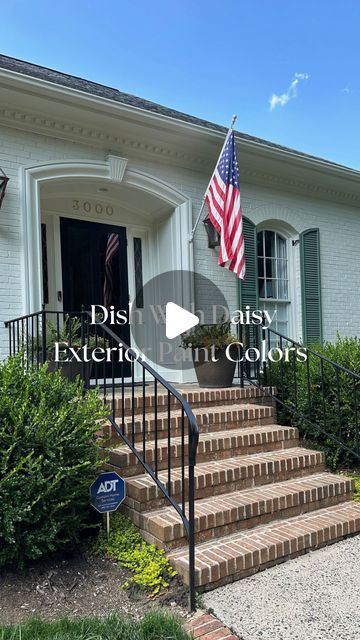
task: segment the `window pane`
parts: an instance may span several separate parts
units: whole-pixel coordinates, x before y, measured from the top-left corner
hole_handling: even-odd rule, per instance
[[[280,236],[278,234],[277,237],[277,257],[280,258],[286,258],[286,240]]]
[[[269,298],[275,298],[277,297],[277,293],[276,280],[267,280],[266,283],[266,297]]]
[[[288,284],[287,280],[279,280],[278,283],[278,297],[281,299],[288,299]]]
[[[264,276],[264,259],[262,258],[261,257],[258,261],[258,276],[261,278],[265,277]]]
[[[259,277],[259,296],[260,298],[264,298],[265,296],[265,292],[264,279],[260,279]]]
[[[287,260],[282,259],[278,259],[277,262],[277,277],[280,278],[286,279],[287,277]]]
[[[287,320],[287,307],[286,303],[284,304],[277,304],[277,316],[276,314],[277,321],[282,322],[286,322]]]
[[[276,268],[275,260],[268,258],[266,258],[266,277],[268,278],[272,278],[276,277],[275,267]]]
[[[257,250],[258,256],[263,256],[263,233],[261,230],[257,235]]]
[[[272,302],[266,302],[266,304],[264,306],[265,309],[269,312],[271,317],[272,317],[274,313],[276,310],[276,303]],[[276,312],[275,314],[275,319],[276,317]]]
[[[265,231],[265,253],[266,257],[275,257],[275,233],[271,231]]]
[[[277,325],[277,331],[283,335],[287,336],[287,322],[278,322]]]
[[[142,239],[134,237],[133,241],[134,253],[134,260],[135,282],[136,304],[137,308],[144,308],[143,287],[143,280],[142,257]]]

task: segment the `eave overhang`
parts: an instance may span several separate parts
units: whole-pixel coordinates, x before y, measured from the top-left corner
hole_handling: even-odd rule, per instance
[[[222,144],[226,130],[218,125],[193,121],[187,122],[178,117],[158,113],[16,72],[0,68],[1,99],[0,108],[0,123],[20,129],[92,145],[129,157],[151,157],[160,163],[164,162],[198,171],[207,175],[212,171]],[[334,163],[236,132],[242,182],[256,184],[328,200],[333,200],[359,207],[360,199],[360,171]]]

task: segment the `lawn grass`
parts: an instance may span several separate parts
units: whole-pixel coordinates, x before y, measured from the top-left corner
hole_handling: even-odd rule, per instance
[[[137,622],[114,615],[101,618],[77,619],[71,620],[67,619],[51,622],[42,621],[34,619],[19,625],[7,626],[0,626],[0,640],[190,640],[190,636],[183,630],[180,621],[172,615],[161,612],[151,612],[146,614],[142,620]]]

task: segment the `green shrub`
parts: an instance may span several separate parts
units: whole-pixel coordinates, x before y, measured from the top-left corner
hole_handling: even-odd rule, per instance
[[[158,550],[155,546],[146,543],[139,532],[130,520],[122,514],[118,513],[111,516],[111,528],[109,537],[102,529],[93,551],[99,555],[103,555],[117,561],[124,567],[129,569],[132,575],[123,586],[128,587],[134,585],[151,592],[153,596],[157,595],[161,590],[169,586],[169,581],[177,574],[168,561],[163,550]]]
[[[230,326],[228,322],[221,321],[216,324],[208,325],[198,325],[189,332],[183,335],[181,345],[185,349],[189,347],[194,349],[199,348],[211,348],[212,346],[218,349],[222,349],[234,342],[235,338],[234,334],[230,330]]]
[[[292,356],[289,363],[271,364],[271,382],[278,387],[280,398],[285,402],[285,407],[279,410],[279,420],[283,425],[290,422],[299,427],[301,436],[309,440],[326,453],[327,463],[332,468],[359,467],[359,458],[345,448],[342,444],[360,453],[360,382],[325,361],[321,365],[320,358],[310,354],[307,362],[297,362]],[[311,350],[323,355],[329,359],[360,375],[360,340],[356,338],[342,338],[338,336],[336,343],[330,343],[311,345]],[[307,420],[295,416],[289,408],[297,406],[298,413],[303,413]],[[357,425],[359,429],[359,438],[357,434]]]
[[[353,499],[358,502],[360,502],[360,476],[358,475],[354,475],[352,476],[354,480],[355,488],[353,496]]]
[[[83,398],[81,382],[69,382],[59,373],[49,374],[46,365],[38,369],[24,369],[21,354],[0,365],[0,549],[0,566],[11,563],[21,566],[29,559],[35,559],[59,549],[67,548],[79,540],[79,534],[88,525],[89,505],[89,487],[100,467],[99,448],[96,442],[95,434],[106,413],[96,391],[87,392]]]

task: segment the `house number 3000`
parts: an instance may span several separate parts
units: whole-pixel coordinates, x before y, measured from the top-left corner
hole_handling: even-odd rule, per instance
[[[92,203],[89,201],[82,201],[74,199],[73,202],[73,207],[72,207],[74,211],[81,211],[86,213],[90,213],[93,211],[99,215],[105,213],[109,216],[113,216],[113,207],[110,205],[104,205],[101,203]]]

